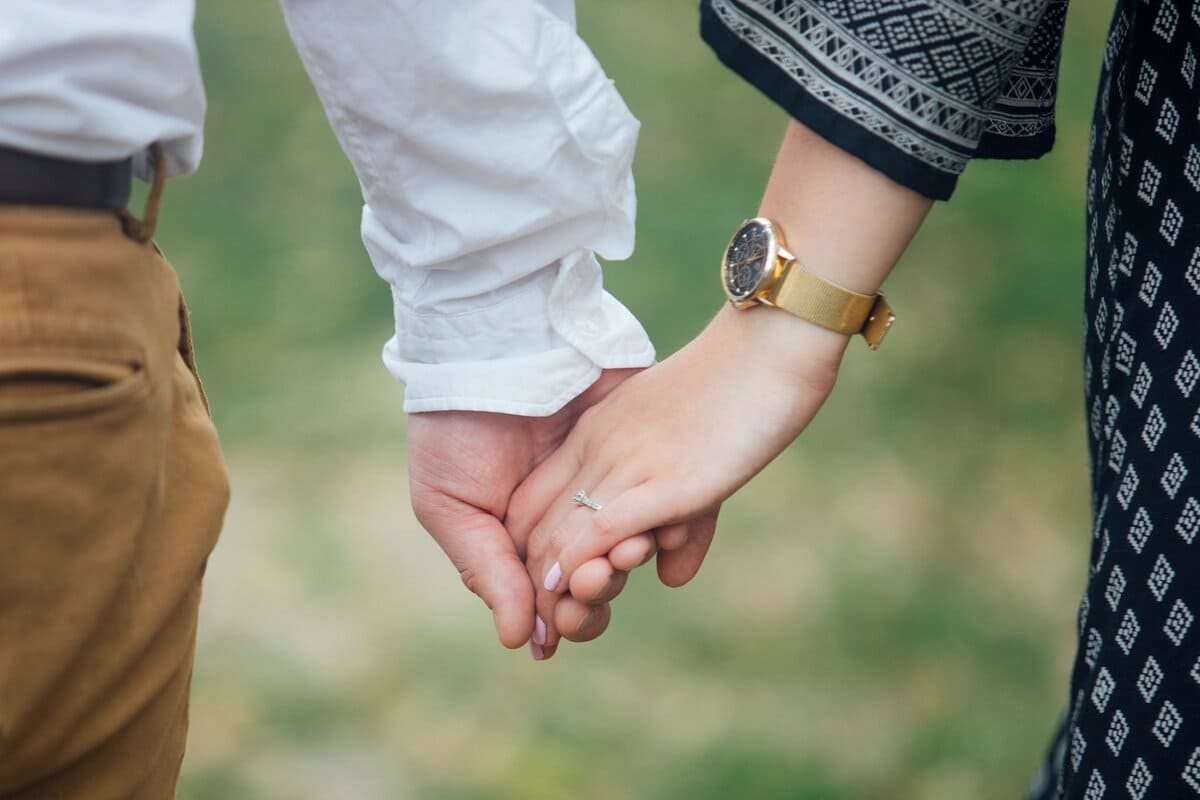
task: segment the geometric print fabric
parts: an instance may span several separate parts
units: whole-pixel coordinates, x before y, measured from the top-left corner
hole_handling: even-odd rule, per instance
[[[909,187],[935,199],[948,199],[959,175],[972,157],[1030,158],[1048,151],[1053,141],[1058,65],[1068,0],[702,0],[701,33],[721,60],[810,128]]]
[[[1200,86],[1200,0],[1118,0],[1104,56],[1094,115],[1087,182],[1084,351],[1085,395],[1094,523],[1087,586],[1078,614],[1078,644],[1065,711],[1030,799],[1200,798],[1200,554]],[[896,180],[930,197],[946,198],[970,157],[1035,157],[1050,147],[1065,0],[701,0],[701,34],[724,63],[814,131]]]
[[[1119,0],[1110,29],[1094,113],[1087,190],[1085,298],[1085,393],[1094,521],[1088,584],[1078,618],[1079,646],[1072,673],[1068,707],[1030,799],[1099,800],[1106,798],[1200,798],[1200,521],[1200,92],[1196,86],[1200,39],[1200,5],[1192,0]]]

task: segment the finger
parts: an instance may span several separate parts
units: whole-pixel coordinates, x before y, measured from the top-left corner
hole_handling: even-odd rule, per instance
[[[531,640],[529,643],[529,650],[532,658],[536,661],[540,661],[545,660],[553,656],[556,650],[556,646],[542,646]]]
[[[620,542],[609,551],[607,559],[616,571],[629,571],[646,563],[654,556],[658,549],[656,538],[653,534],[643,533]]]
[[[589,616],[587,609],[607,608],[607,603],[621,592],[627,581],[628,573],[614,570],[607,558],[599,557],[586,563],[576,570],[569,585],[572,593],[564,594],[542,591],[536,594],[537,618],[534,640],[541,648],[533,653],[539,661],[552,657],[561,637],[575,641],[588,641],[600,635],[607,626],[611,613],[606,610],[601,614]]]
[[[549,659],[553,654],[561,637],[574,641],[588,641],[600,635],[607,626],[611,615],[609,611],[588,620],[583,619],[587,613],[578,611],[580,607],[607,608],[607,604],[621,592],[629,578],[627,572],[613,570],[607,559],[600,557],[586,563],[576,570],[570,583],[572,594],[561,594],[544,591],[537,592],[537,622],[533,639],[532,656],[537,660]],[[562,611],[564,602],[570,611]]]
[[[565,595],[544,591],[536,592],[535,604],[537,617],[545,627],[544,643],[542,645],[545,659],[551,657],[560,640],[561,635],[556,625],[556,607]]]
[[[502,645],[511,649],[520,647],[528,641],[533,631],[534,587],[507,531],[497,518],[467,503],[439,494],[436,504],[421,503],[420,520],[457,569],[465,586],[483,600],[493,613],[495,627]]]
[[[659,549],[665,551],[677,550],[687,542],[689,533],[689,526],[686,524],[676,524],[662,527],[655,531],[655,536],[657,543]]]
[[[544,623],[546,630],[545,642],[542,647],[546,657],[550,657],[559,639],[559,634],[554,623],[554,609],[560,595],[567,591],[568,581],[562,579],[561,569],[556,568],[552,554],[557,551],[567,531],[576,531],[579,525],[577,518],[582,515],[596,513],[590,509],[576,505],[566,493],[559,493],[558,497],[548,508],[544,516],[529,535],[525,557],[526,568],[530,579],[536,590],[535,607],[537,615]],[[574,472],[569,485],[594,485],[593,476]],[[599,559],[607,554],[601,551],[594,556]]]
[[[600,557],[583,564],[572,576],[569,585],[570,595],[583,604],[598,604],[608,602],[618,594],[624,586],[628,573],[616,570],[608,558]]]
[[[716,531],[718,510],[715,510],[688,523],[689,533],[685,544],[680,548],[660,553],[657,562],[657,572],[662,583],[671,587],[680,587],[689,582],[698,572],[708,551]]]
[[[573,446],[569,440],[556,450],[525,479],[512,495],[504,522],[521,558],[526,558],[528,540],[533,530],[551,509],[555,501],[573,492],[568,492],[569,482],[576,473],[579,465]]]
[[[546,627],[546,640],[543,650],[547,659],[552,655],[560,636],[554,621],[557,602],[567,590],[569,584],[555,560],[557,552],[568,536],[574,536],[580,525],[580,519],[597,512],[573,502],[574,492],[560,492],[529,536],[525,558],[527,570],[535,589],[535,611]],[[603,474],[596,474],[594,469],[574,472],[568,483],[568,488],[575,486],[597,486]],[[608,549],[594,553],[593,557],[598,558],[606,555]],[[590,559],[581,559],[577,567]]]
[[[617,495],[600,509],[569,521],[576,528],[564,539],[555,563],[545,570],[544,589],[552,592],[560,589],[578,566],[594,557],[607,553],[621,541],[645,531],[683,521],[683,511],[674,498],[669,487],[660,487],[653,480],[631,488]],[[604,487],[597,487],[597,497],[605,497]],[[551,556],[546,555],[545,560],[550,562]]]
[[[592,605],[581,603],[571,596],[565,596],[557,604],[555,625],[562,633],[563,638],[578,643],[590,641],[600,636],[611,622],[611,608],[608,604]]]

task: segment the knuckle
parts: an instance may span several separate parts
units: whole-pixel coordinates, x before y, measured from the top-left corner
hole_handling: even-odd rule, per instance
[[[525,542],[526,555],[526,559],[529,560],[541,555],[547,547],[548,541],[548,537],[545,529],[541,527],[536,527],[530,533]]]
[[[588,434],[595,428],[597,418],[601,412],[601,407],[597,405],[593,405],[583,410],[576,421],[575,428],[580,434]]]
[[[666,494],[662,500],[664,515],[674,524],[688,520],[697,515],[709,503],[712,493],[720,491],[716,482],[704,475],[699,473],[672,492]],[[674,473],[681,473],[682,469],[676,469]]]
[[[601,510],[596,512],[592,520],[592,527],[594,535],[598,538],[604,541],[610,540],[617,532],[617,522],[610,513]]]
[[[479,573],[474,569],[468,566],[462,565],[456,565],[459,573],[460,579],[465,587],[470,591],[483,599],[490,607],[490,603],[485,596],[481,593]]]
[[[451,507],[447,497],[442,493],[419,484],[413,484],[410,490],[410,500],[414,515],[419,523],[428,531],[433,532],[450,511]]]

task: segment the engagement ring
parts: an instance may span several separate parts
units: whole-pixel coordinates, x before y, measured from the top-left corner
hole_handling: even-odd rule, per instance
[[[591,499],[584,490],[580,490],[573,496],[572,500],[576,505],[586,507],[596,511],[601,510],[601,505],[597,502]]]

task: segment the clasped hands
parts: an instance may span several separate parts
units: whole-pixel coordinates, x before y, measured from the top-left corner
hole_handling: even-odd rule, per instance
[[[562,638],[578,642],[597,638],[610,624],[610,603],[624,587],[629,571],[657,556],[657,574],[667,586],[682,586],[698,572],[714,535],[720,504],[768,463],[801,432],[832,390],[847,338],[770,309],[739,312],[727,307],[688,346],[647,370],[608,370],[585,392],[551,417],[528,417],[465,411],[419,413],[410,416],[408,435],[411,498],[418,519],[448,555],[467,587],[491,608],[500,642],[511,649],[528,644],[535,659],[550,658]],[[597,511],[571,502],[580,489],[603,506]],[[769,350],[761,344],[781,338],[784,346]]]
[[[544,584],[544,577],[532,577],[526,565],[533,526],[532,492],[526,491],[513,500],[522,483],[561,446],[582,415],[638,370],[605,370],[592,387],[559,412],[549,417],[525,417],[479,412],[453,411],[415,414],[410,417],[408,439],[412,503],[419,520],[448,555],[468,589],[477,594],[492,611],[497,634],[505,647],[516,648],[528,643],[535,660],[552,656],[560,637],[579,642],[592,640],[605,631],[611,617],[610,602],[623,590],[630,571],[659,554],[658,569],[665,583],[681,586],[697,572],[715,526],[715,513],[705,533],[692,538],[688,526],[680,525],[626,539],[601,556],[589,560],[571,575],[560,601],[544,600],[535,614],[536,585]]]

